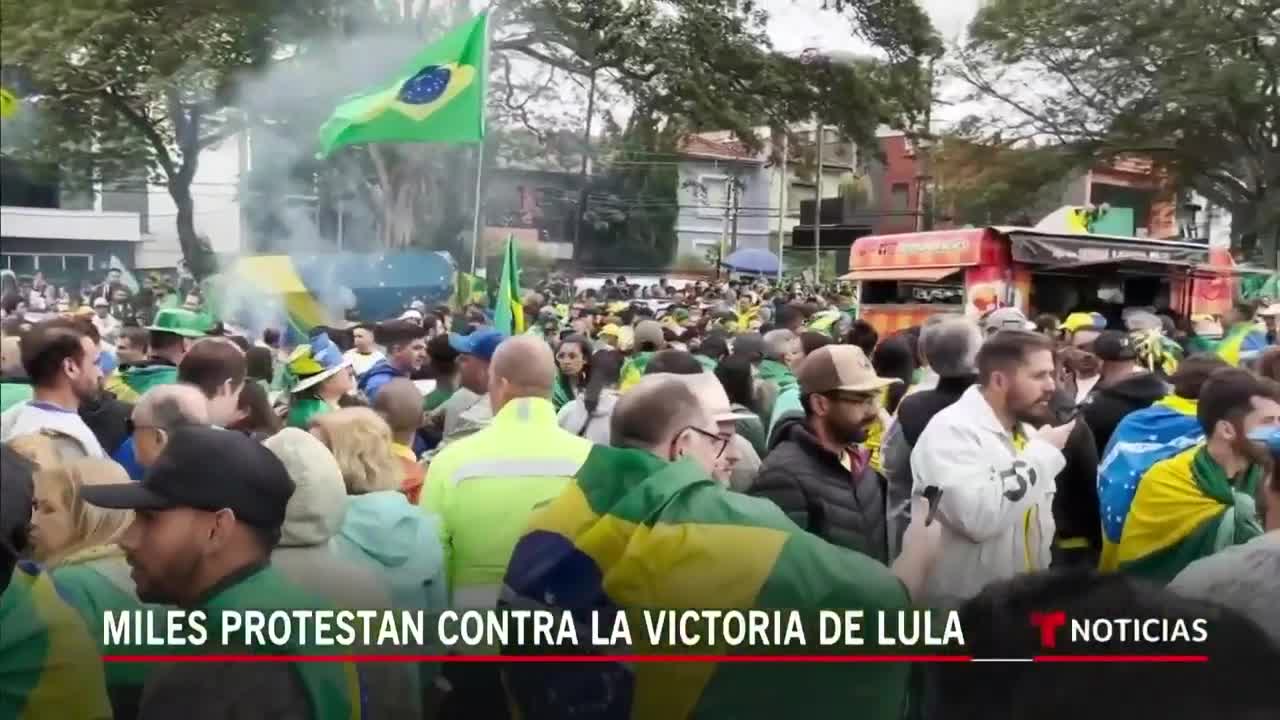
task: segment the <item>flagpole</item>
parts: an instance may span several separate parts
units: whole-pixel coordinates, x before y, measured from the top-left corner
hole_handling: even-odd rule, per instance
[[[484,159],[485,155],[484,151],[485,145],[483,138],[477,147],[477,165],[475,189],[475,198],[473,216],[473,231],[471,249],[470,274],[475,275],[477,271],[477,255],[480,244],[479,240],[480,235],[481,199]]]
[[[485,18],[484,39],[484,47],[482,55],[483,67],[481,74],[482,93],[481,106],[481,127],[480,140],[477,150],[477,161],[471,251],[470,273],[475,276],[477,269],[477,259],[480,246],[483,169],[485,158],[485,119],[487,94],[489,50],[492,14]],[[488,7],[482,12],[489,13],[492,8]]]

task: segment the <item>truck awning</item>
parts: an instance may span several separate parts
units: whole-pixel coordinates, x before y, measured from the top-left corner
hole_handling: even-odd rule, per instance
[[[913,268],[885,269],[870,269],[856,270],[841,277],[842,280],[865,281],[918,281],[935,282],[961,270],[958,266],[956,267]]]

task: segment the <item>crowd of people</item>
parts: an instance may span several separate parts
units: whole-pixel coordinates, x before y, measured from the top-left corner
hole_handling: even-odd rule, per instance
[[[187,608],[486,609],[528,604],[569,610],[694,605],[714,586],[724,607],[750,606],[759,588],[742,589],[763,561],[746,530],[764,529],[807,574],[770,576],[771,607],[822,608],[835,598],[861,598],[877,608],[927,607],[960,611],[970,652],[1006,658],[1033,654],[1027,612],[1056,608],[1087,615],[1215,618],[1204,682],[1178,685],[1170,668],[1016,669],[941,665],[917,676],[840,665],[782,684],[716,696],[715,711],[737,718],[857,701],[870,718],[1121,716],[1158,717],[1274,717],[1280,696],[1257,670],[1280,665],[1280,378],[1279,305],[1238,302],[1228,316],[1183,323],[1150,307],[1034,318],[1008,306],[976,319],[941,312],[920,326],[882,338],[841,290],[740,281],[636,286],[621,277],[580,292],[570,283],[546,283],[526,294],[521,332],[499,327],[484,305],[430,308],[417,300],[398,318],[313,330],[291,348],[281,329],[250,336],[202,314],[198,300],[157,309],[145,322],[113,315],[111,283],[86,313],[71,309],[37,321],[6,300],[0,345],[3,462],[0,705],[18,716],[83,718],[242,717],[685,717],[718,688],[668,693],[663,681],[637,682],[631,668],[358,663],[102,665],[102,611],[169,606]],[[694,555],[712,571],[702,575],[679,561]],[[741,537],[706,529],[717,523],[743,528]]]

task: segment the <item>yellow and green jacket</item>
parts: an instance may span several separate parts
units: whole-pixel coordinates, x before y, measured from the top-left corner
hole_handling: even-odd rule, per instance
[[[1119,571],[1166,584],[1190,563],[1228,547],[1244,543],[1262,533],[1254,499],[1263,473],[1259,466],[1251,466],[1240,478],[1230,479],[1209,454],[1204,444],[1199,444],[1152,466],[1141,478],[1123,526],[1120,543],[1115,549],[1115,563]]]
[[[49,576],[32,568],[20,567],[14,570],[10,583],[0,597],[0,718],[26,720],[61,720],[73,718],[87,720],[106,720],[112,717],[99,651],[80,616],[59,597]]]

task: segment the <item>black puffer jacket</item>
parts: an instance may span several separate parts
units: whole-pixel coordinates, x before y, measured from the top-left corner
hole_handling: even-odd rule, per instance
[[[1095,388],[1082,407],[1082,415],[1092,431],[1100,455],[1105,455],[1105,450],[1118,424],[1129,413],[1146,408],[1170,392],[1169,387],[1155,374],[1145,371],[1131,375],[1111,384]]]
[[[772,500],[799,526],[831,543],[856,550],[883,562],[887,561],[887,535],[883,481],[863,459],[856,463],[852,472],[844,467],[839,458],[821,445],[806,425],[803,417],[782,419],[774,434],[774,441],[749,494]]]

